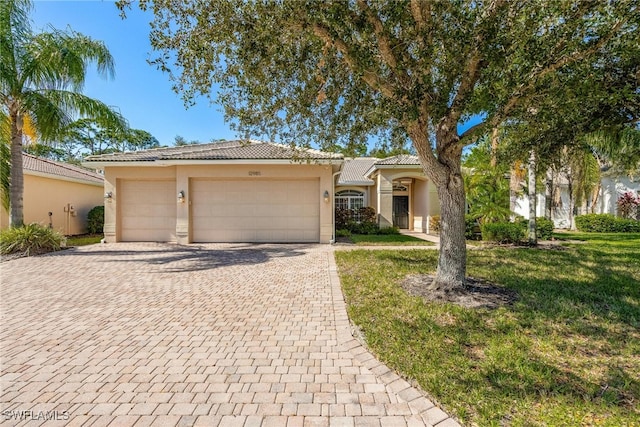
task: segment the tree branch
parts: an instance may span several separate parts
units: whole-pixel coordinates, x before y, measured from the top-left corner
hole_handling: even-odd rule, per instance
[[[360,67],[355,58],[355,56],[347,44],[343,40],[333,37],[327,28],[317,23],[312,23],[313,33],[327,43],[336,47],[343,56],[346,63],[355,73],[362,72],[362,79],[371,87],[381,93],[388,98],[392,99],[396,99],[392,86],[383,80],[375,73]]]
[[[504,107],[495,116],[491,123],[492,126],[497,126],[518,104],[521,100],[527,98],[526,93],[531,90],[539,79],[567,65],[581,60],[595,53],[603,47],[620,29],[626,21],[626,18],[617,22],[606,36],[601,38],[598,42],[588,49],[574,52],[572,55],[562,57],[557,61],[540,70],[536,73],[535,71],[530,74],[527,80],[528,83],[519,85],[519,87],[508,100]]]

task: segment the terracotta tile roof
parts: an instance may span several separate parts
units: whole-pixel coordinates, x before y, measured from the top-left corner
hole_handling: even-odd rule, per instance
[[[78,166],[37,157],[23,152],[23,170],[38,173],[66,178],[100,184],[102,184],[104,180],[102,175],[87,169]]]
[[[91,156],[86,157],[84,161],[88,163],[93,162],[148,162],[167,160],[315,160],[342,159],[342,154],[324,152],[310,149],[295,148],[285,145],[259,141],[236,141],[217,142],[173,147],[165,147],[135,152],[115,153]]]
[[[374,181],[366,177],[366,172],[380,159],[374,158],[356,158],[345,160],[341,173],[338,180],[337,185],[373,185]]]

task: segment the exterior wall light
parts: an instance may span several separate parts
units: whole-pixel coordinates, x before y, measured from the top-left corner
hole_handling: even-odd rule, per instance
[[[327,204],[329,202],[330,198],[329,192],[326,189],[323,195],[324,200]]]
[[[111,200],[113,197],[113,195],[111,191],[107,191],[109,192],[105,192],[104,197],[104,199]]]
[[[180,203],[184,203],[185,199],[185,194],[183,190],[182,190],[178,192],[178,202]]]

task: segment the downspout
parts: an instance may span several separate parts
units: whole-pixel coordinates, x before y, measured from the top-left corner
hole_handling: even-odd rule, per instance
[[[335,186],[336,178],[341,172],[341,170],[340,170],[332,174],[332,193],[331,200],[332,208],[331,206],[332,218],[332,239],[330,240],[330,244],[332,245],[336,243],[336,235],[335,212]]]

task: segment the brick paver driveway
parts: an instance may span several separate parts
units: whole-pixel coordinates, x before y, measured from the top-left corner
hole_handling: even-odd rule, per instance
[[[44,256],[9,261],[1,264],[1,385],[0,408],[3,425],[107,425],[353,426],[456,425],[452,419],[374,358],[352,337],[330,247],[317,245],[215,245],[121,244],[93,245]]]

